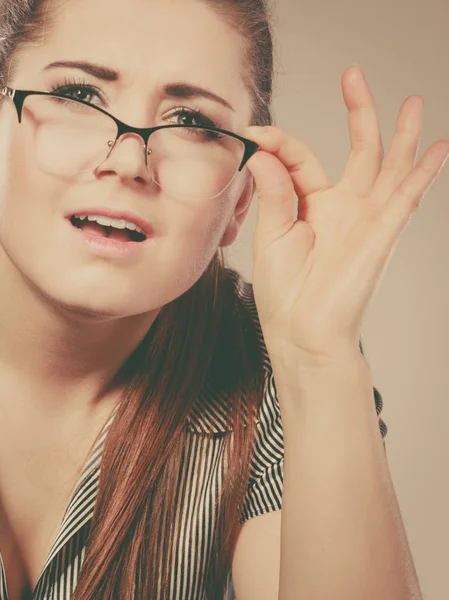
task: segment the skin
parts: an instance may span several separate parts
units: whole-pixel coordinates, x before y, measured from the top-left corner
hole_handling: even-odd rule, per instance
[[[28,123],[19,124],[12,101],[5,100],[0,109],[0,386],[11,393],[2,395],[10,423],[23,417],[57,415],[61,422],[82,423],[109,408],[112,397],[106,390],[109,380],[147,332],[161,308],[187,291],[201,276],[219,246],[232,245],[245,218],[253,196],[253,178],[245,168],[227,192],[214,200],[191,202],[171,198],[154,185],[144,165],[144,153],[137,137],[126,137],[99,168],[82,178],[62,181],[39,170],[32,149],[32,128]],[[44,33],[42,43],[26,46],[20,52],[10,87],[48,91],[53,83],[74,77],[99,87],[109,100],[107,106],[94,101],[128,124],[140,127],[181,122],[170,114],[179,106],[208,111],[227,129],[240,134],[249,123],[251,102],[240,74],[242,52],[238,35],[204,4],[191,1],[117,0],[74,0],[52,3],[49,8],[56,13],[56,25]],[[134,211],[153,225],[155,241],[136,257],[124,261],[99,257],[78,246],[68,234],[64,213],[93,205]],[[213,91],[233,105],[233,111],[205,98],[181,99],[159,98],[159,91],[168,82],[185,80]],[[123,74],[119,82],[103,82],[76,69],[59,68],[41,72],[46,65],[57,60],[84,60],[111,67]]]

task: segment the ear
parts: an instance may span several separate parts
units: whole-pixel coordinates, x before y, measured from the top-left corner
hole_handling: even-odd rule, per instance
[[[247,184],[246,184],[232,214],[226,229],[220,242],[219,246],[223,247],[232,245],[236,239],[240,228],[245,219],[251,204],[251,202],[255,192],[255,183],[253,175],[250,172]]]

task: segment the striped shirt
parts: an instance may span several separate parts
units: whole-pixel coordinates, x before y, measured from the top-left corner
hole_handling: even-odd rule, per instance
[[[224,433],[231,431],[222,408],[225,400],[211,390],[208,406],[201,403],[201,412],[194,412],[186,421],[188,444],[187,452],[188,460],[181,467],[185,510],[178,517],[179,534],[175,546],[176,557],[172,574],[170,596],[171,600],[205,600],[204,581],[208,555],[212,550],[211,546],[217,496],[217,490],[221,489],[224,474],[223,453]],[[33,600],[69,600],[72,596],[83,560],[97,493],[102,452],[106,436],[118,409],[117,404],[105,425],[86,461],[62,520],[60,527],[33,593]],[[241,524],[258,515],[281,509],[283,477],[283,429],[273,374],[263,341],[251,284],[233,269],[229,269],[238,295],[248,308],[255,321],[263,351],[265,379],[264,396],[260,411],[256,418],[257,437],[251,462],[250,478],[240,520]],[[0,600],[8,600],[4,565],[0,553]],[[227,587],[224,593],[224,600],[235,600],[230,572]],[[376,411],[379,416],[382,409],[382,398],[377,389],[373,388]],[[384,421],[378,417],[379,426],[383,439],[388,431]],[[218,434],[205,437],[204,432]]]

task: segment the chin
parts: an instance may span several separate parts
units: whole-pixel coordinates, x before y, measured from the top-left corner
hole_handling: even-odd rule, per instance
[[[113,319],[129,317],[146,312],[150,309],[142,306],[134,290],[119,290],[117,286],[113,287],[99,284],[98,286],[84,285],[72,280],[63,286],[60,279],[57,284],[53,282],[48,285],[41,284],[34,287],[44,301],[48,305],[62,317],[82,323],[92,322],[101,319]]]

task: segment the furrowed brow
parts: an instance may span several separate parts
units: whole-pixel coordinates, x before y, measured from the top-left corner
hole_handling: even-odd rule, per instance
[[[44,68],[44,71],[53,68],[75,68],[83,71],[99,79],[106,81],[117,81],[120,79],[120,75],[117,71],[107,67],[83,61],[57,61],[52,63],[51,63]]]
[[[203,97],[217,102],[235,112],[235,110],[230,103],[221,97],[204,88],[190,84],[186,82],[178,82],[176,83],[167,84],[164,88],[164,92],[166,96],[175,98],[188,99],[198,97]]]

